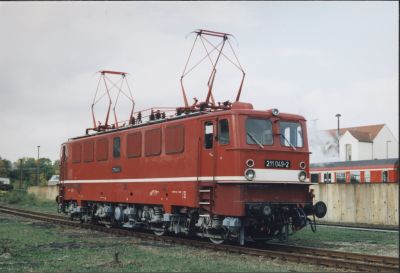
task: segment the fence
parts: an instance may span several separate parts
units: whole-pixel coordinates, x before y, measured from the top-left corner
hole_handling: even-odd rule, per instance
[[[394,225],[398,226],[399,222],[399,184],[391,183],[383,183],[375,184],[371,183],[355,184],[333,184],[318,184],[310,186],[314,191],[316,201],[322,201],[326,203],[328,211],[325,217],[320,220],[341,223],[368,224],[373,225]]]
[[[56,185],[51,185],[47,186],[34,186],[28,187],[28,193],[32,193],[33,194],[38,198],[40,199],[51,200],[55,201],[55,199],[58,194],[58,186]]]

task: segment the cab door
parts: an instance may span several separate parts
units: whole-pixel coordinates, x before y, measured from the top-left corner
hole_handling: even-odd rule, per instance
[[[215,138],[216,132],[216,118],[208,118],[210,119],[205,119],[201,121],[201,136],[199,140],[198,146],[199,152],[198,165],[199,163],[198,180],[201,181],[215,181],[215,167],[216,153],[215,155],[216,147],[216,142]]]
[[[60,182],[62,182],[65,180],[67,180],[67,152],[66,148],[67,148],[65,144],[63,144],[61,150],[60,167],[59,165],[60,171]]]
[[[216,127],[217,134],[214,139],[215,139],[215,172],[215,176],[223,180],[227,179],[228,176],[232,176],[234,175],[233,171],[235,167],[235,157],[232,150],[228,148],[232,147],[232,137],[231,139],[232,131],[232,121],[230,115],[224,116],[219,116],[216,123]]]

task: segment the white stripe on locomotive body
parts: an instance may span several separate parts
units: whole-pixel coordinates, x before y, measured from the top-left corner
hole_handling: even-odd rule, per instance
[[[260,169],[254,169],[256,173],[254,181],[259,182],[266,181],[287,182],[285,181],[292,182],[299,182],[298,175],[299,177],[300,170],[280,170]]]
[[[300,171],[296,170],[276,170],[254,169],[256,173],[255,179],[251,181],[246,180],[244,176],[219,176],[211,177],[213,176],[191,177],[177,177],[155,178],[124,179],[113,179],[91,180],[65,180],[61,182],[67,184],[76,183],[131,183],[154,182],[188,182],[207,181],[211,181],[215,180],[218,183],[265,183],[283,182],[290,183],[300,183],[298,179],[298,175]],[[308,182],[308,179],[305,181]]]

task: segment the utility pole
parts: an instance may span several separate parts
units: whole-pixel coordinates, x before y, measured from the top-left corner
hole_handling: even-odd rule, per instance
[[[40,147],[38,144],[37,148],[38,152],[37,157],[37,168],[36,181],[36,185],[39,185],[39,159],[40,151]]]
[[[19,189],[22,189],[22,159],[20,159],[20,180]]]
[[[339,130],[340,132],[340,120],[341,114],[337,113],[339,114],[334,115],[337,117],[337,151],[339,160],[340,162],[340,144],[339,140],[340,136]]]

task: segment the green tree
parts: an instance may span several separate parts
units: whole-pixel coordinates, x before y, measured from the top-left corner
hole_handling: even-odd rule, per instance
[[[10,161],[6,159],[2,159],[0,156],[0,177],[10,177],[11,169],[12,169],[12,165]]]
[[[39,181],[39,185],[47,185],[47,182],[51,177],[54,173],[53,165],[52,161],[48,158],[40,158],[39,161],[39,174],[40,172]]]
[[[60,173],[59,166],[60,168],[60,160],[55,160],[53,164],[53,170],[54,174],[59,175]]]
[[[3,177],[2,169],[8,171],[3,174],[9,174],[9,175],[5,177],[10,177],[11,179],[17,187],[25,188],[29,186],[43,185],[47,185],[47,181],[51,178],[52,175],[57,174],[58,170],[58,166],[57,159],[54,163],[48,158],[41,158],[38,160],[34,158],[29,157],[24,157],[13,163],[7,160],[2,160],[0,157],[0,177]],[[37,176],[37,167],[39,167],[39,176]]]
[[[36,185],[36,173],[37,167],[36,160],[33,158],[29,158],[25,157],[13,163],[13,168],[11,178],[20,181],[22,180],[22,185],[24,188],[28,186],[35,185]]]

